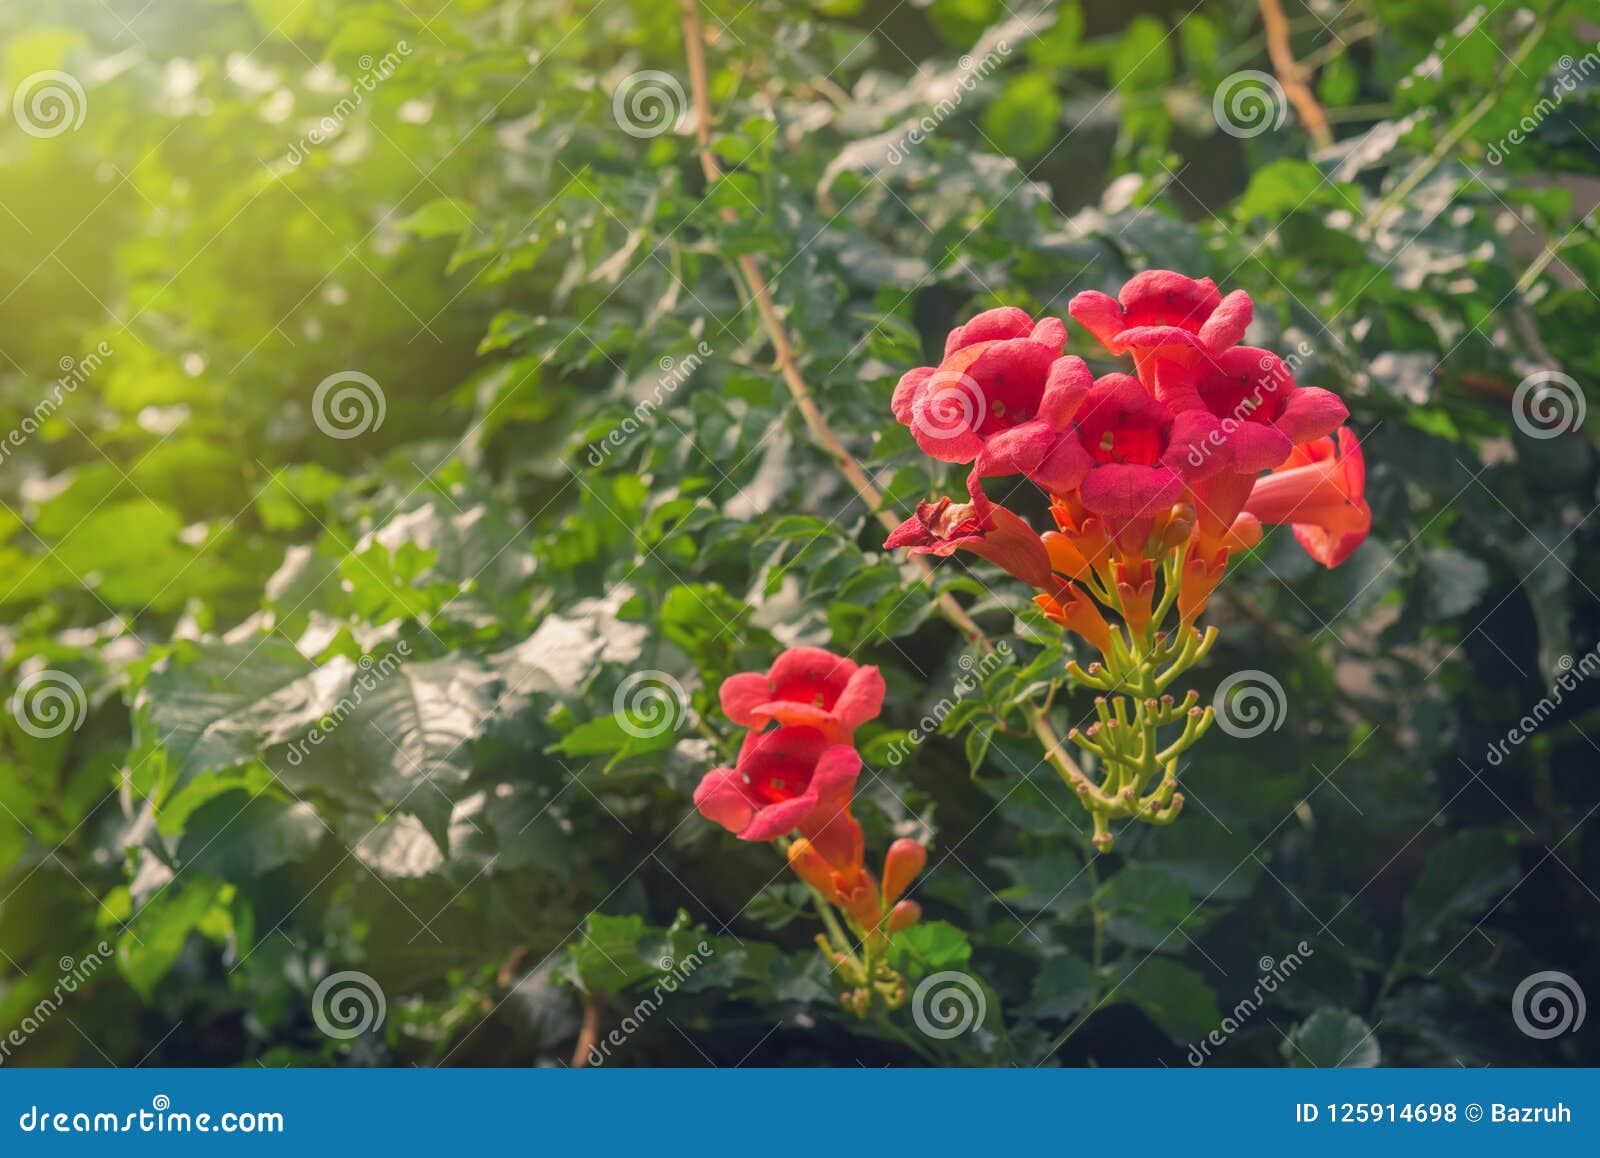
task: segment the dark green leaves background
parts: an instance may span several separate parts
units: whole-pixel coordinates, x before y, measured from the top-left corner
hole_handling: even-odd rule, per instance
[[[0,125],[0,429],[19,429],[63,371],[105,343],[112,353],[0,466],[0,660],[8,697],[35,671],[67,672],[85,693],[78,727],[41,739],[9,716],[0,745],[0,1032],[17,1024],[103,938],[117,953],[7,1060],[29,1064],[525,1064],[569,1062],[585,1013],[606,1032],[703,940],[712,953],[606,1064],[1183,1064],[1190,1045],[1231,1019],[1213,1065],[1595,1063],[1593,1028],[1542,1042],[1516,1029],[1510,994],[1529,973],[1561,969],[1596,991],[1600,861],[1592,836],[1600,683],[1583,682],[1499,765],[1485,755],[1597,639],[1594,425],[1536,440],[1513,423],[1512,391],[1537,370],[1595,383],[1597,101],[1593,72],[1497,164],[1488,154],[1596,44],[1577,3],[1290,3],[1295,43],[1339,140],[1314,158],[1298,119],[1243,139],[1218,129],[1212,97],[1232,73],[1271,68],[1253,5],[1007,5],[999,0],[715,0],[704,7],[722,183],[702,180],[687,115],[653,137],[626,132],[612,99],[633,73],[660,69],[688,89],[677,5],[653,0],[173,0],[52,0],[0,12],[5,92],[42,70],[68,71],[85,89],[83,125],[44,139]],[[1001,302],[1050,313],[1145,266],[1173,267],[1255,296],[1254,342],[1299,355],[1298,379],[1343,392],[1366,447],[1375,532],[1346,567],[1323,573],[1281,532],[1237,566],[1212,607],[1224,639],[1200,674],[1202,695],[1244,668],[1272,673],[1287,705],[1277,729],[1239,740],[1215,730],[1182,773],[1191,804],[1175,827],[1129,831],[1087,872],[1082,818],[1023,731],[1019,704],[1047,702],[1063,730],[1090,708],[1054,682],[1069,652],[1010,581],[956,561],[937,576],[1009,650],[966,698],[952,691],[975,664],[799,419],[732,262],[758,253],[818,404],[900,513],[960,477],[922,458],[887,409],[898,373],[936,356],[949,325]],[[949,1041],[840,1014],[803,900],[769,847],[742,845],[691,813],[693,784],[737,742],[714,705],[718,682],[801,641],[883,666],[890,703],[863,737],[869,844],[924,834],[933,852],[917,894],[929,916],[901,952],[907,976],[964,971],[983,994],[983,1021]],[[370,973],[388,998],[384,1024],[352,1041],[318,1031],[311,994],[342,969]],[[382,387],[385,419],[357,438],[329,438],[313,419],[317,384],[352,369]],[[640,739],[613,713],[619,690],[639,671],[667,673],[683,693],[674,728]],[[1304,941],[1304,964],[1247,1017],[1238,1004]],[[386,56],[396,63],[316,144],[307,137]],[[400,666],[366,691],[367,668],[396,655]],[[1110,369],[1077,326],[1068,347]]]

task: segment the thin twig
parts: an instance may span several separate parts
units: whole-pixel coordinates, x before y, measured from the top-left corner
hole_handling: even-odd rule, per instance
[[[597,1002],[591,997],[585,997],[583,1004],[583,1017],[582,1024],[572,1057],[571,1064],[573,1068],[582,1068],[588,1064],[588,1056],[595,1046],[598,1038],[599,1024],[599,1008]]]
[[[887,529],[893,530],[900,522],[884,506],[883,495],[827,421],[805,381],[789,335],[770,294],[759,256],[748,253],[739,256],[736,264],[773,347],[783,379],[813,439],[828,454],[868,508]],[[681,0],[683,33],[695,113],[695,132],[701,169],[708,183],[715,184],[724,174],[712,146],[712,115],[699,0]],[[1024,706],[1031,728],[1045,748],[1047,758],[1068,783],[1089,783],[1042,711],[1032,704]],[[946,591],[935,595],[938,610],[970,643],[986,653],[994,651],[993,642],[959,602]],[[918,556],[911,561],[927,582],[932,580],[933,568]]]
[[[1275,73],[1287,99],[1292,103],[1317,149],[1327,148],[1335,139],[1324,111],[1304,79],[1301,68],[1294,58],[1291,44],[1290,25],[1279,0],[1259,0],[1268,51]]]

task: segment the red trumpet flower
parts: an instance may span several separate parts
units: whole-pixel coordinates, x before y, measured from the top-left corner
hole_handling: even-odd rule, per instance
[[[1235,291],[1224,298],[1210,279],[1192,279],[1168,270],[1148,270],[1136,275],[1123,285],[1117,300],[1095,290],[1078,294],[1070,301],[1068,312],[1114,356],[1132,352],[1140,379],[1153,391],[1157,368],[1163,361],[1188,366],[1202,353],[1219,354],[1242,339],[1252,319],[1253,303],[1244,291]]]
[[[1106,519],[1109,525],[1125,525],[1129,520],[1148,519],[1179,500],[1187,483],[1198,475],[1191,463],[1196,456],[1196,448],[1210,428],[1209,416],[1196,412],[1174,415],[1170,408],[1150,395],[1134,377],[1115,372],[1096,380],[1084,403],[1077,424],[1077,433],[1092,462],[1077,492],[1083,508]]]
[[[832,832],[841,814],[848,820],[848,810],[861,765],[860,755],[850,746],[831,743],[819,729],[807,727],[783,727],[764,733],[748,733],[733,768],[719,768],[707,773],[693,795],[700,813],[746,841],[770,841],[797,829],[806,833],[841,837],[840,844],[848,840],[849,832]]]
[[[1089,464],[1070,434],[1070,424],[1093,379],[1081,358],[1059,356],[1067,334],[1061,320],[1047,317],[1036,324],[1025,311],[1010,307],[985,312],[950,332],[940,366],[915,368],[902,377],[891,405],[897,419],[909,428],[924,452],[939,460],[958,463],[975,462],[980,478],[1022,473],[1045,488],[1064,490],[1074,487]]]
[[[958,550],[969,550],[1035,587],[1046,589],[1053,587],[1049,555],[1038,533],[1010,510],[989,500],[983,493],[976,469],[968,478],[969,503],[957,504],[947,497],[918,505],[916,514],[890,533],[884,544],[886,549],[909,548],[910,553],[946,557]]]
[[[1204,476],[1226,467],[1250,475],[1282,465],[1293,446],[1332,434],[1349,415],[1344,403],[1331,390],[1297,385],[1287,364],[1271,351],[1247,346],[1236,346],[1221,353],[1202,355],[1192,370],[1164,368],[1156,383],[1156,395],[1178,413],[1197,411],[1215,420],[1204,440],[1191,447],[1190,467]]]
[[[1339,565],[1364,541],[1371,527],[1371,512],[1364,498],[1365,480],[1364,458],[1356,438],[1348,428],[1342,426],[1335,435],[1296,447],[1283,467],[1257,481],[1244,506],[1244,512],[1265,524],[1291,524],[1296,538],[1312,557],[1329,568]]]
[[[885,694],[884,679],[876,666],[864,666],[817,647],[795,647],[780,654],[766,673],[740,673],[727,678],[718,694],[725,714],[736,724],[761,730],[774,720],[783,726],[816,728],[832,743],[849,743],[855,728],[879,714]]]

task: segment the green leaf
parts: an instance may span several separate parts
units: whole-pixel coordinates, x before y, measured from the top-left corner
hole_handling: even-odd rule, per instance
[[[227,916],[227,907],[233,896],[233,887],[220,881],[197,876],[184,881],[180,887],[164,887],[138,911],[117,941],[117,958],[120,971],[132,987],[148,1000],[183,950],[190,936],[211,918]]]
[[[970,960],[973,949],[964,931],[947,922],[937,920],[920,922],[894,936],[890,944],[890,959],[894,966],[913,978],[943,970],[963,970]]]
[[[1514,846],[1502,833],[1493,830],[1471,829],[1453,834],[1430,852],[1423,872],[1407,896],[1404,907],[1404,932],[1407,944],[1419,949],[1447,937],[1456,940],[1451,931],[1506,895],[1517,884],[1520,874]]]
[[[1113,991],[1116,999],[1130,1002],[1139,1008],[1178,1044],[1200,1039],[1220,1024],[1221,1019],[1214,991],[1197,973],[1167,958],[1151,956],[1134,966],[1121,985]]]
[[[1149,16],[1139,16],[1132,21],[1112,52],[1109,67],[1109,77],[1113,88],[1134,92],[1156,88],[1170,80],[1175,69],[1168,31],[1161,21]]]
[[[474,228],[473,208],[463,199],[452,197],[440,197],[429,201],[407,217],[400,223],[402,228],[418,237],[429,238],[455,236]]]
[[[453,656],[431,661],[412,657],[404,642],[358,663],[339,655],[318,667],[280,635],[250,639],[185,644],[147,682],[138,703],[138,731],[144,751],[164,756],[163,793],[191,786],[201,774],[229,772],[259,760],[294,793],[331,801],[366,817],[394,807],[416,816],[444,847],[453,802],[458,799],[473,766],[473,745],[497,711],[500,677],[481,662]]]
[[[1100,903],[1107,916],[1105,929],[1109,935],[1135,948],[1181,952],[1189,945],[1179,929],[1199,917],[1198,908],[1182,883],[1155,868],[1135,862],[1116,875],[1100,889]]]
[[[1050,1020],[1066,1020],[1076,1015],[1099,990],[1100,981],[1091,965],[1069,953],[1058,953],[1045,958],[1033,986],[1028,1011],[1031,1017]]]
[[[999,96],[983,111],[982,122],[984,133],[1002,149],[1018,158],[1031,159],[1043,154],[1056,138],[1062,114],[1061,100],[1051,77],[1047,73],[1031,72],[1017,77],[1008,83]]]
[[[1357,1016],[1346,1011],[1333,1009],[1320,1009],[1291,1031],[1280,1050],[1294,1067],[1343,1068],[1375,1068],[1382,1058],[1379,1044],[1371,1029]]]

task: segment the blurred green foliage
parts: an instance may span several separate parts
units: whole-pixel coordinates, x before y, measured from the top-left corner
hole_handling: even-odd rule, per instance
[[[585,1002],[609,1029],[661,967],[705,940],[714,955],[607,1064],[1175,1063],[1303,940],[1306,965],[1214,1053],[1219,1064],[1595,1062],[1576,1037],[1536,1042],[1517,1031],[1507,1001],[1525,974],[1592,963],[1600,936],[1594,732],[1600,688],[1584,685],[1498,766],[1484,756],[1597,638],[1594,426],[1535,440],[1512,422],[1515,384],[1537,370],[1595,383],[1597,83],[1592,72],[1498,162],[1489,155],[1596,45],[1579,3],[1291,3],[1293,41],[1339,140],[1314,157],[1297,116],[1248,137],[1220,130],[1213,98],[1234,72],[1271,69],[1253,5],[1007,5],[998,0],[714,0],[706,5],[716,150],[730,176],[708,189],[694,154],[678,5],[644,0],[49,0],[0,12],[5,93],[52,69],[81,84],[82,123],[45,136],[0,125],[0,430],[30,430],[0,463],[0,665],[12,706],[0,745],[0,1031],[16,1024],[103,937],[117,956],[10,1059],[30,1064],[537,1063],[570,1058]],[[1061,314],[1072,294],[1156,265],[1254,295],[1253,343],[1298,353],[1297,377],[1341,391],[1366,444],[1375,534],[1346,567],[1324,574],[1280,533],[1236,568],[1213,607],[1225,637],[1200,677],[1262,668],[1286,689],[1282,726],[1246,740],[1213,732],[1183,773],[1191,808],[1172,829],[1129,831],[1088,876],[1079,815],[1015,727],[1019,704],[1043,698],[1066,646],[986,570],[947,564],[936,579],[1014,646],[1011,660],[900,765],[884,757],[963,674],[961,644],[801,423],[730,262],[758,253],[818,404],[899,510],[960,483],[919,455],[887,408],[898,373],[935,355],[949,326],[996,303]],[[714,688],[793,642],[819,643],[885,668],[890,706],[865,739],[868,842],[931,834],[911,976],[958,967],[984,979],[985,1022],[950,1042],[841,1015],[795,889],[768,847],[741,845],[691,813],[692,785],[732,742]],[[370,973],[389,999],[383,1027],[351,1041],[323,1035],[311,1015],[318,980],[346,968]],[[640,741],[611,711],[619,685],[644,669],[671,673],[690,701],[680,727]],[[58,735],[18,723],[25,681],[46,670],[71,676],[84,703]],[[334,437],[318,426],[317,386],[348,371],[376,382],[384,406]],[[667,107],[661,132],[628,131],[625,95],[648,68]],[[1064,728],[1088,709],[1064,693],[1051,710]],[[1110,367],[1075,326],[1068,348]]]

